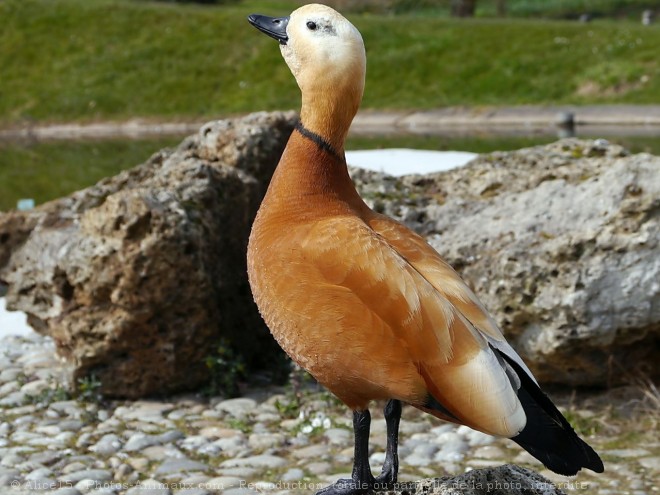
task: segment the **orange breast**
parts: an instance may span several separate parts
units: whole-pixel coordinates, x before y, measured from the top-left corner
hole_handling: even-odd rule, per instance
[[[250,242],[249,267],[250,281],[256,302],[268,326],[281,347],[297,362],[350,407],[356,409],[365,407],[370,400],[396,397],[411,402],[425,399],[424,385],[406,348],[388,325],[376,315],[349,289],[340,285],[331,284],[318,265],[309,261],[310,242],[314,242],[312,224],[279,224],[265,222],[269,215],[264,215],[255,225]],[[318,252],[321,257],[326,246],[317,246]],[[404,301],[392,301],[403,309]],[[388,297],[384,289],[382,297]]]
[[[339,273],[344,270],[342,260],[365,254],[352,252],[356,249],[361,250],[360,243],[346,243],[340,232],[330,229],[320,232],[318,226],[333,222],[339,225],[358,221],[360,213],[368,210],[353,188],[347,175],[342,180],[354,191],[344,196],[314,190],[314,180],[321,187],[322,179],[314,174],[325,174],[335,165],[327,157],[323,164],[325,171],[315,171],[306,159],[307,170],[299,170],[291,164],[292,158],[315,152],[303,141],[297,141],[294,134],[253,225],[248,251],[248,272],[253,295],[263,317],[275,338],[287,354],[350,407],[356,409],[365,407],[370,400],[396,397],[409,402],[423,401],[426,394],[423,382],[405,346],[384,320],[377,315],[350,289],[332,282],[332,263],[337,262]],[[392,309],[407,313],[406,300],[393,301]],[[387,297],[388,288],[384,285],[381,297]]]

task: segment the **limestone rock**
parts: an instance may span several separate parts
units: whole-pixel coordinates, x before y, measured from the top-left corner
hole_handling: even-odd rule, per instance
[[[59,354],[72,363],[72,379],[93,373],[101,380],[105,394],[132,397],[191,388],[205,379],[204,359],[222,335],[228,338],[251,364],[263,365],[281,355],[256,312],[245,277],[244,255],[251,222],[295,120],[294,114],[258,114],[247,118],[209,123],[173,151],[161,151],[144,164],[33,211],[0,214],[0,279],[9,284],[8,307],[28,312],[30,322],[38,331],[55,337]],[[645,154],[634,155],[608,142],[567,139],[546,146],[484,155],[462,168],[432,175],[395,178],[354,168],[350,172],[364,198],[376,209],[401,220],[419,232],[466,278],[541,381],[573,385],[607,385],[626,381],[635,367],[651,375],[658,375],[660,315],[660,158]]]
[[[470,283],[540,381],[572,385],[607,385],[627,381],[637,368],[648,375],[658,375],[660,323],[660,157],[644,154],[630,156],[625,149],[602,140],[586,141],[571,139],[529,149],[483,155],[462,168],[427,176],[410,176],[397,179],[360,171],[352,174],[363,194],[377,208],[401,220],[422,233],[448,262]]]
[[[387,492],[380,492],[392,495],[484,495],[489,494],[526,495],[560,495],[564,493],[552,483],[538,474],[530,470],[513,465],[506,465],[492,468],[476,469],[452,478],[447,477],[423,480],[406,483],[399,483],[394,490]]]
[[[13,212],[0,216],[0,278],[8,285],[7,308],[25,311],[33,328],[54,338],[58,354],[70,362],[72,381],[92,373],[100,380],[104,394],[132,398],[193,388],[208,378],[205,360],[223,337],[235,345],[250,365],[268,365],[279,352],[252,303],[246,275],[245,254],[250,225],[296,119],[295,113],[259,113],[240,119],[208,123],[174,150],[162,150],[145,163],[64,198],[46,204],[30,212]]]

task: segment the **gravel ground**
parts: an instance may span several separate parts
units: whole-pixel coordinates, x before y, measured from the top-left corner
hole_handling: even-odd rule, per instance
[[[351,472],[353,444],[350,413],[326,392],[315,390],[304,391],[300,407],[294,404],[294,394],[283,389],[247,389],[242,397],[228,400],[188,395],[153,401],[104,401],[95,396],[93,381],[78,386],[78,398],[73,400],[59,383],[62,367],[55,357],[52,340],[35,334],[30,336],[7,336],[0,340],[0,493],[10,495],[44,494],[71,495],[185,495],[273,493],[309,493]],[[592,394],[582,400],[553,394],[582,434],[602,454],[607,471],[599,476],[589,472],[568,479],[549,472],[511,441],[495,438],[431,418],[411,408],[405,408],[400,441],[401,481],[462,473],[469,469],[512,462],[538,471],[569,493],[624,494],[638,495],[659,493],[660,443],[658,432],[658,395],[650,385]],[[373,408],[371,469],[378,472],[384,458],[385,426],[381,414]]]

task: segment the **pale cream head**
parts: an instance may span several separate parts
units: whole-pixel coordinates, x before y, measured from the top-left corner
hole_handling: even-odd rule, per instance
[[[345,18],[332,8],[319,4],[308,4],[291,13],[287,28],[288,42],[280,46],[284,58],[303,92],[320,83],[330,88],[334,82],[350,80],[352,84],[360,86],[360,96],[363,90],[366,65],[364,44],[359,31]]]
[[[309,4],[296,10],[288,17],[275,18],[257,14],[248,15],[248,21],[262,32],[279,41],[283,57],[290,68],[301,90],[302,96],[301,121],[304,127],[320,136],[336,150],[341,151],[352,120],[358,109],[364,90],[366,67],[366,58],[363,40],[358,30],[346,19],[332,8],[318,4]]]
[[[366,67],[366,54],[361,34],[347,19],[330,7],[318,4],[308,4],[294,11],[290,16],[286,31],[288,38],[287,43],[280,45],[284,59],[291,70],[301,90],[302,96],[301,121],[305,126],[324,137],[337,149],[343,149],[343,144],[353,118],[357,112],[364,90]]]

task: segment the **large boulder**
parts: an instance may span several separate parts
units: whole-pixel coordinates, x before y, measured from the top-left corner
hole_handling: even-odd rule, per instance
[[[297,118],[294,113],[260,113],[243,118],[209,123],[174,150],[160,151],[143,164],[62,199],[44,205],[30,212],[11,212],[0,216],[0,277],[8,286],[7,307],[27,312],[31,326],[54,339],[58,353],[70,364],[71,382],[91,374],[99,378],[105,395],[133,398],[194,388],[208,379],[209,370],[205,362],[222,341],[236,349],[251,368],[272,366],[281,354],[252,304],[247,280],[245,254],[250,227],[268,183]]]
[[[465,167],[438,174],[397,179],[357,170],[352,174],[367,200],[378,209],[395,216],[428,237],[432,245],[468,280],[541,382],[572,385],[609,385],[632,379],[639,373],[658,376],[660,324],[660,158],[647,154],[630,155],[622,147],[605,142],[569,139],[536,148],[482,155]]]

